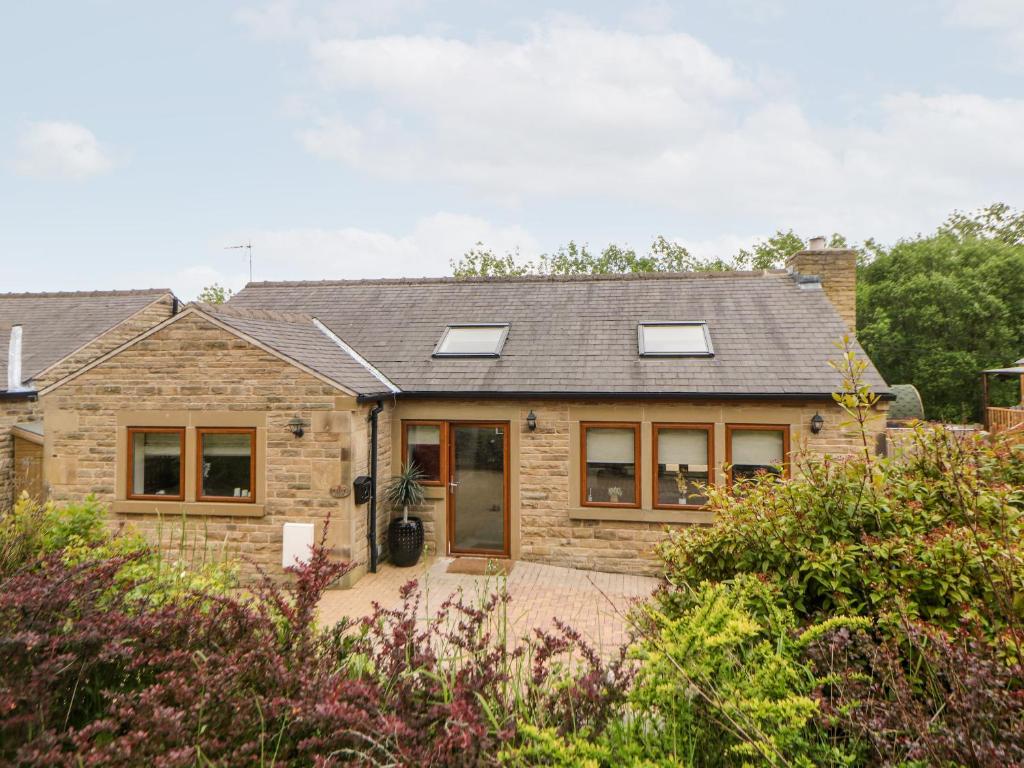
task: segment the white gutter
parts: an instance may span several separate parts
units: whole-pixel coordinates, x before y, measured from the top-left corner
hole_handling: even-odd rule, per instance
[[[400,388],[392,382],[379,370],[352,348],[325,325],[314,316],[313,322],[316,327],[344,351],[354,360],[384,385],[393,394],[397,394],[401,392]]]

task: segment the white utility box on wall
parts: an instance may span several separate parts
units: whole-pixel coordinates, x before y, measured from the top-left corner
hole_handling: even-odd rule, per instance
[[[314,523],[283,523],[282,553],[282,567],[288,567],[308,563],[311,558],[311,552],[314,541]]]

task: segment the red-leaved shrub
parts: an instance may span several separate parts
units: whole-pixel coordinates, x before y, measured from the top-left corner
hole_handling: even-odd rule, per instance
[[[901,637],[888,633],[877,638],[840,629],[808,649],[826,684],[822,686],[820,700],[823,722],[848,744],[860,743],[865,764],[886,766],[913,765],[1019,768],[1024,765],[1024,667],[1006,661],[981,632],[963,627],[953,634],[920,622],[906,622]]]
[[[503,636],[499,607],[508,597],[499,593],[479,606],[452,596],[433,619],[419,618],[415,583],[403,589],[403,605],[325,631],[316,624],[315,609],[324,589],[348,568],[329,561],[323,548],[317,548],[310,563],[295,569],[295,585],[286,591],[266,580],[253,598],[194,593],[160,605],[130,597],[131,588],[116,577],[134,555],[70,564],[58,553],[13,574],[0,587],[0,762],[31,766],[84,766],[419,765],[471,766],[494,763],[500,744],[515,738],[517,718],[561,729],[602,725],[625,694],[629,675],[622,657],[607,665],[568,627],[518,643]],[[578,661],[571,669],[564,662],[571,655]]]

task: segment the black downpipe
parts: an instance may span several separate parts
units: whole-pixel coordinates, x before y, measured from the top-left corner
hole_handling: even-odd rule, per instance
[[[368,534],[367,534],[370,559],[369,573],[376,573],[378,561],[378,547],[376,534],[377,522],[377,493],[378,471],[378,416],[384,409],[383,401],[378,400],[376,404],[369,412],[368,419],[371,425],[370,454],[370,464],[371,492],[369,506]]]

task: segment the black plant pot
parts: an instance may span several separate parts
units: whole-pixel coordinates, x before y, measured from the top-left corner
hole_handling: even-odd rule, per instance
[[[409,516],[406,522],[400,516],[392,520],[388,530],[388,543],[391,563],[402,568],[415,565],[418,561],[422,552],[424,543],[424,528],[421,518]]]

